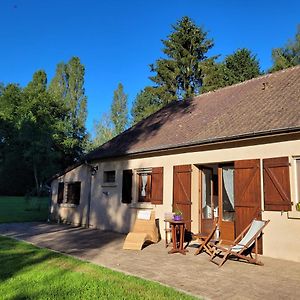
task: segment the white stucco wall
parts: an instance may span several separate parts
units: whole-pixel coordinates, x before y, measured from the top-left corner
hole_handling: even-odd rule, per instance
[[[88,195],[90,188],[90,179],[88,167],[84,165],[81,165],[53,181],[51,186],[52,190],[52,207],[51,205],[52,218],[64,222],[71,223],[75,225],[86,225],[86,220],[88,205]],[[81,183],[80,204],[77,206],[69,207],[65,204],[59,205],[57,203],[58,182],[65,182],[65,191],[67,190],[66,185],[70,182],[74,182],[79,180]]]
[[[236,160],[253,159],[260,159],[276,157],[289,156],[291,161],[293,157],[300,156],[300,139],[297,140],[278,142],[274,141],[267,143],[263,140],[251,145],[247,143],[233,143],[225,148],[216,146],[214,148],[208,147],[199,148],[193,152],[174,154],[167,154],[154,157],[148,157],[126,160],[122,159],[111,161],[101,161],[93,163],[99,167],[97,174],[92,179],[92,184],[90,226],[106,230],[112,230],[122,232],[128,232],[133,223],[137,209],[144,208],[151,208],[155,210],[156,216],[159,220],[159,227],[164,239],[164,213],[172,211],[173,191],[173,165],[179,165],[190,164],[194,165],[210,163],[228,162],[232,162]],[[139,204],[125,204],[121,203],[122,190],[122,170],[127,169],[149,168],[150,167],[164,167],[164,175],[163,205]],[[298,261],[300,261],[300,239],[297,230],[299,231],[300,227],[300,220],[296,219],[288,219],[286,212],[281,216],[281,212],[263,212],[263,218],[272,220],[265,230],[264,241],[264,254],[268,256]],[[199,172],[197,172],[197,168],[193,165],[192,180],[192,231],[197,232],[199,221]],[[60,209],[60,213],[70,219],[74,218],[74,221],[85,220],[84,211],[84,203],[78,210],[78,214],[74,213],[68,213],[73,209]],[[104,170],[116,170],[116,184],[113,186],[103,186],[103,176]],[[291,184],[292,202],[297,203],[295,189],[295,178],[291,169],[290,175]],[[69,173],[65,177],[73,176],[79,171],[78,180],[84,180],[87,173],[76,169]],[[136,189],[133,181],[133,202],[137,202]],[[292,245],[294,246],[287,249],[287,245]],[[85,190],[83,195],[88,195]]]

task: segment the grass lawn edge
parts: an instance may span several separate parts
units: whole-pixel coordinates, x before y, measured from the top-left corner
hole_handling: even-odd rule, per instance
[[[161,282],[156,280],[150,279],[144,276],[137,275],[133,273],[126,271],[118,269],[119,268],[110,267],[100,264],[95,263],[83,258],[74,255],[59,251],[54,249],[41,246],[29,241],[18,238],[19,237],[8,236],[4,234],[0,234],[0,237],[2,237],[18,241],[19,242],[31,245],[36,248],[52,252],[62,256],[65,256],[75,260],[78,260],[85,263],[90,264],[94,266],[98,266],[102,268],[126,275],[132,277],[136,279],[141,279],[151,283],[151,282],[179,292],[184,294],[188,296],[194,297],[196,299],[204,299],[204,297],[200,298],[196,295],[182,289]],[[27,223],[29,222],[25,222],[23,223]]]

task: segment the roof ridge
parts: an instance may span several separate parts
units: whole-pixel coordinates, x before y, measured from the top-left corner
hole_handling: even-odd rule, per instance
[[[193,97],[194,98],[198,98],[203,97],[210,94],[223,91],[227,89],[233,88],[239,86],[247,84],[254,81],[260,80],[264,78],[275,77],[280,74],[285,72],[289,72],[294,70],[300,68],[300,65],[296,65],[296,66],[291,67],[271,73],[267,73],[250,79],[245,81],[240,82],[213,90]]]

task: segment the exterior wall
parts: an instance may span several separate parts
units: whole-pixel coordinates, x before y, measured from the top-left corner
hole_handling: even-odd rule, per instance
[[[172,211],[173,191],[173,166],[188,164],[196,165],[209,163],[232,162],[236,160],[253,159],[260,159],[276,157],[289,156],[291,160],[295,156],[300,156],[300,140],[298,136],[298,139],[289,141],[267,140],[260,139],[256,143],[238,142],[229,144],[226,146],[203,147],[191,152],[172,154],[171,153],[159,156],[130,159],[128,160],[122,159],[111,161],[101,161],[93,163],[98,166],[98,173],[92,178],[91,187],[91,203],[90,226],[106,230],[112,230],[126,233],[129,231],[134,221],[137,209],[150,208],[155,210],[156,216],[159,220],[159,228],[164,239],[164,213]],[[300,219],[288,219],[287,213],[275,212],[263,212],[263,218],[272,220],[265,230],[263,242],[264,242],[264,255],[279,258],[300,261],[300,240],[297,233],[299,229]],[[133,178],[133,203],[129,204],[125,204],[121,203],[122,191],[122,170],[127,169],[149,168],[152,167],[164,167],[164,175],[163,205],[152,205],[148,203],[137,203],[136,177]],[[193,165],[192,180],[192,232],[198,232],[199,214],[199,173]],[[103,170],[116,170],[116,184],[109,186],[103,185]],[[84,209],[80,208],[78,214],[69,214],[60,208],[60,214],[77,221],[80,219],[79,214],[84,221],[83,210]],[[293,183],[291,186],[292,198],[293,203],[298,202],[295,198],[295,187]],[[76,169],[72,171],[73,177],[81,169]],[[296,181],[291,171],[291,183]],[[298,216],[298,212],[293,211],[292,213]],[[84,180],[84,175],[78,176]],[[68,178],[70,175],[66,173],[65,177]],[[54,185],[53,190],[58,189]],[[73,209],[65,209],[70,212]]]
[[[88,207],[88,196],[90,188],[90,179],[88,167],[84,165],[81,165],[53,181],[51,186],[52,192],[52,199],[51,212],[52,218],[58,221],[69,223],[76,225],[86,225],[86,219]],[[58,182],[65,182],[65,197],[66,195],[66,184],[69,182],[73,182],[76,181],[81,181],[80,205],[61,204],[57,204]]]

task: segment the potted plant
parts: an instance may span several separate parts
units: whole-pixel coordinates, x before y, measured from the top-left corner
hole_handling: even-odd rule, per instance
[[[300,203],[299,201],[296,205],[296,210],[300,212]]]
[[[182,210],[181,212],[178,208],[174,213],[173,217],[174,221],[181,221],[182,219]]]

